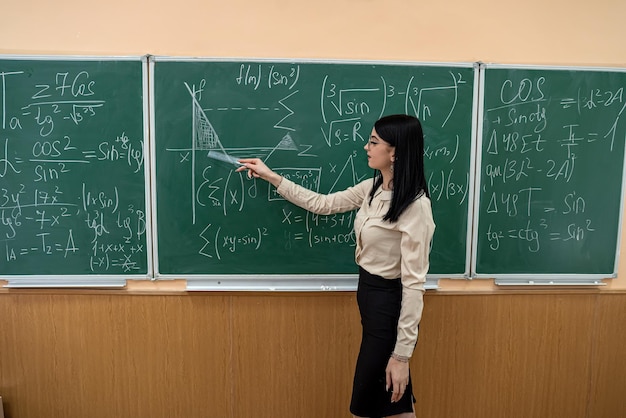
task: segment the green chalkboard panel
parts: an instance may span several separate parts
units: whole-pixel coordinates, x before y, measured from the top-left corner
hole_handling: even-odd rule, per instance
[[[477,195],[479,199],[478,218],[475,239],[476,251],[472,269],[479,276],[531,275],[565,277],[592,275],[610,276],[615,274],[623,188],[624,146],[626,134],[626,72],[596,69],[570,69],[527,67],[486,66],[483,72],[482,127]]]
[[[154,138],[156,215],[156,269],[158,275],[355,274],[353,222],[355,212],[328,216],[313,215],[285,201],[263,180],[250,180],[235,172],[231,158],[260,157],[279,173],[308,188],[324,193],[343,189],[373,175],[367,164],[363,147],[370,134],[374,121],[384,114],[407,113],[419,116],[423,123],[426,140],[426,161],[437,229],[431,256],[431,275],[462,276],[469,273],[468,240],[472,131],[472,116],[475,89],[473,65],[456,66],[378,63],[257,61],[223,61],[156,57],[151,61]]]
[[[0,276],[86,276],[85,283],[96,276],[148,276],[150,272],[146,213],[147,173],[144,158],[144,136],[147,125],[144,121],[144,74],[147,69],[146,59],[138,58],[0,57],[0,248]]]

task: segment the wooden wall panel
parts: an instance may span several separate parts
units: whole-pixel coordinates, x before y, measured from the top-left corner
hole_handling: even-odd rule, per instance
[[[599,298],[597,314],[594,318],[594,324],[595,337],[593,343],[593,350],[591,391],[588,417],[601,418],[626,417],[626,362],[624,358],[626,354],[626,295],[609,295]]]
[[[348,407],[354,363],[361,334],[354,293],[209,293],[157,295],[136,295],[112,292],[102,294],[62,291],[0,291],[0,390],[7,418],[164,417],[200,418],[350,417]],[[428,293],[417,351],[411,363],[417,398],[417,416],[432,418],[554,418],[611,418],[626,415],[624,396],[626,366],[622,358],[626,339],[626,293],[606,294],[585,291],[565,293],[546,292],[478,294]]]
[[[8,417],[42,418],[158,417],[162,418],[204,416],[210,411],[213,416],[229,416],[231,398],[224,384],[228,377],[224,365],[230,362],[230,339],[227,301],[226,297],[197,298],[193,297],[82,295],[5,295],[0,295],[0,317],[3,321],[0,336],[0,390],[6,404]]]
[[[349,417],[348,409],[351,395],[352,378],[360,341],[360,327],[356,299],[353,294],[320,295],[306,294],[293,296],[246,296],[233,298],[233,322],[236,394],[234,405],[234,417],[299,417],[303,418],[336,417]]]
[[[585,417],[586,403],[590,372],[590,328],[592,324],[595,295],[499,295],[466,295],[428,297],[416,357],[413,361],[413,373],[419,393],[418,416],[441,418],[461,416],[465,418],[504,417],[510,418],[557,417]]]

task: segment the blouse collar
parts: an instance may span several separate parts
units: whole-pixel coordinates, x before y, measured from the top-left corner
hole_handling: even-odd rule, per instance
[[[392,191],[390,190],[383,190],[382,187],[379,187],[376,192],[375,191],[374,197],[379,199],[383,201],[387,201],[391,200],[392,196]]]

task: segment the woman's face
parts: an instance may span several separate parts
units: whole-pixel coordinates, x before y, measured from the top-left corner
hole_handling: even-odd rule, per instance
[[[388,142],[379,137],[375,129],[372,129],[371,135],[369,140],[363,148],[367,151],[368,165],[370,168],[380,170],[381,172],[385,171],[389,171],[394,159],[395,147],[391,146]]]

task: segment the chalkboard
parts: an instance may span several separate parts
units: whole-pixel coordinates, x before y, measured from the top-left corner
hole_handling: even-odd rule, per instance
[[[491,66],[487,65],[481,72],[481,142],[478,160],[477,217],[474,239],[475,252],[472,269],[475,276],[498,277],[533,276],[568,280],[573,277],[609,277],[615,275],[621,222],[624,169],[624,145],[626,134],[626,72],[607,69],[591,69]]]
[[[1,243],[0,270],[1,278],[10,278],[9,285],[34,282],[44,285],[59,282],[89,285],[111,283],[107,278],[120,277],[114,283],[123,283],[122,278],[147,277],[151,275],[151,254],[148,235],[150,223],[147,217],[147,174],[144,149],[147,124],[144,120],[147,86],[144,81],[148,61],[142,58],[20,57],[0,57],[0,231]]]
[[[477,79],[472,64],[455,65],[365,62],[229,61],[152,57],[151,64],[152,133],[154,137],[155,267],[157,277],[173,277],[265,275],[276,277],[355,274],[353,221],[355,212],[327,216],[313,215],[283,200],[268,183],[236,173],[233,158],[260,157],[278,173],[310,189],[324,193],[341,190],[373,175],[367,164],[364,147],[376,119],[386,114],[407,113],[418,116],[423,123],[426,144],[425,161],[437,229],[432,247],[430,276],[461,277],[469,275],[469,235],[472,170],[473,113]]]

